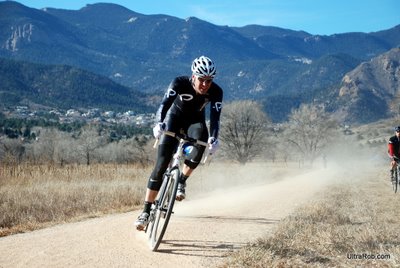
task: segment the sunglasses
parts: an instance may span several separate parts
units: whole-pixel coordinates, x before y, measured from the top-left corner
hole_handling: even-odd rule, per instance
[[[214,80],[211,78],[206,78],[198,77],[198,79],[200,83],[204,83],[208,84],[212,82]]]

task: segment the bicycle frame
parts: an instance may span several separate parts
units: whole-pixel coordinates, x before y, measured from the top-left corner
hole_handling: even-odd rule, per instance
[[[162,184],[150,213],[149,223],[145,230],[146,233],[149,229],[149,246],[152,251],[156,251],[158,248],[166,231],[170,217],[173,212],[173,208],[177,191],[180,176],[184,160],[183,145],[187,142],[196,145],[208,146],[209,145],[205,142],[188,137],[186,134],[178,134],[164,130],[164,134],[177,138],[179,140],[179,144],[175,152],[167,170],[164,174]],[[158,142],[156,140],[155,147]]]

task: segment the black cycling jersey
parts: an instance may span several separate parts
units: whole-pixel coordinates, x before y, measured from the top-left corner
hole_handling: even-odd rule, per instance
[[[388,152],[390,157],[394,157],[395,156],[396,158],[400,158],[400,142],[398,137],[397,136],[394,136],[390,137],[388,145]]]
[[[208,103],[210,103],[210,136],[217,138],[219,130],[219,123],[222,105],[223,93],[222,89],[217,84],[213,82],[206,94],[197,94],[192,85],[192,80],[187,76],[181,76],[174,79],[169,86],[167,91],[164,96],[160,107],[157,113],[157,118],[158,122],[162,122],[165,118],[168,112],[182,114],[186,120],[190,121],[193,119],[205,119],[205,108]]]
[[[183,130],[191,137],[202,141],[207,142],[208,137],[218,137],[219,127],[219,123],[222,105],[223,91],[216,83],[212,82],[206,94],[197,94],[193,87],[191,79],[185,75],[174,79],[169,86],[167,91],[157,112],[157,118],[158,122],[166,122],[166,130],[176,132]],[[159,191],[162,181],[162,177],[173,155],[175,149],[178,143],[177,139],[163,134],[160,139],[158,153],[156,163],[148,182],[148,189]],[[200,161],[205,149],[205,146],[194,146],[193,150],[185,160],[185,164],[192,169],[196,168]],[[205,107],[210,102],[210,131],[207,130],[205,116]]]

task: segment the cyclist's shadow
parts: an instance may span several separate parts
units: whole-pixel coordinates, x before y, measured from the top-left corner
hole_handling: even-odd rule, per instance
[[[237,250],[246,245],[246,243],[230,242],[215,241],[211,241],[203,240],[205,241],[195,240],[165,240],[160,246],[160,247],[156,252],[163,253],[190,256],[197,256],[206,257],[219,258],[223,256],[223,254]],[[167,245],[169,249],[162,249],[163,245]]]
[[[247,245],[247,242],[228,241],[224,241],[218,240],[219,241],[209,240],[169,240],[167,239],[162,242],[157,252],[164,253],[188,256],[197,256],[215,258],[221,258],[226,254],[233,251],[237,250]],[[201,220],[224,221],[224,222],[231,221],[238,221],[244,223],[250,223],[255,225],[274,224],[278,222],[278,220],[264,218],[258,217],[240,217],[218,216],[196,216],[195,218]],[[167,247],[164,250],[165,245]]]

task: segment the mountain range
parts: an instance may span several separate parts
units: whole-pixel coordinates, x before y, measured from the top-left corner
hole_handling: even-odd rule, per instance
[[[0,58],[0,81],[2,81],[0,88],[0,106],[12,107],[17,105],[36,106],[40,105],[42,109],[59,108],[65,110],[72,108],[95,108],[100,107],[106,110],[124,111],[128,110],[132,110],[139,113],[146,112],[150,112],[155,109],[152,104],[150,96],[144,93],[137,91],[133,91],[129,88],[121,85],[105,77],[80,69],[65,65],[49,65],[26,62]]]
[[[123,106],[137,105],[142,109],[148,109],[143,98],[143,93],[149,97],[163,94],[173,76],[190,74],[190,63],[196,57],[203,54],[212,58],[217,64],[217,83],[224,88],[225,100],[256,99],[263,103],[268,115],[275,121],[284,121],[290,110],[305,102],[318,102],[339,115],[343,121],[366,122],[389,116],[394,112],[390,96],[399,93],[394,83],[385,83],[373,81],[365,82],[363,90],[345,89],[356,73],[379,72],[376,68],[360,68],[384,55],[395,62],[398,51],[392,49],[400,46],[400,25],[382,31],[370,33],[349,33],[326,36],[312,35],[306,32],[267,26],[251,25],[240,27],[218,26],[193,17],[181,19],[166,15],[145,15],[137,13],[119,5],[102,3],[88,5],[78,10],[68,10],[49,8],[40,10],[28,7],[13,1],[2,1],[0,5],[0,57],[20,61],[27,66],[28,62],[55,66],[63,74],[62,68],[76,68],[82,74],[92,76],[88,81],[95,81],[94,74],[120,86],[113,101],[102,98],[86,103],[93,95],[90,91],[95,89],[71,90],[76,94],[88,90],[82,102],[75,102],[76,105],[96,105]],[[357,109],[377,104],[378,99],[388,107],[383,110]],[[389,87],[379,89],[379,95],[369,88],[370,84]],[[64,87],[58,87],[55,80],[53,90],[69,91]],[[393,72],[386,79],[399,79],[398,73]],[[370,75],[358,75],[357,81]],[[57,79],[65,86],[67,80]],[[140,96],[140,103],[132,96]],[[68,99],[69,94],[58,95]],[[51,99],[47,94],[45,99]]]

